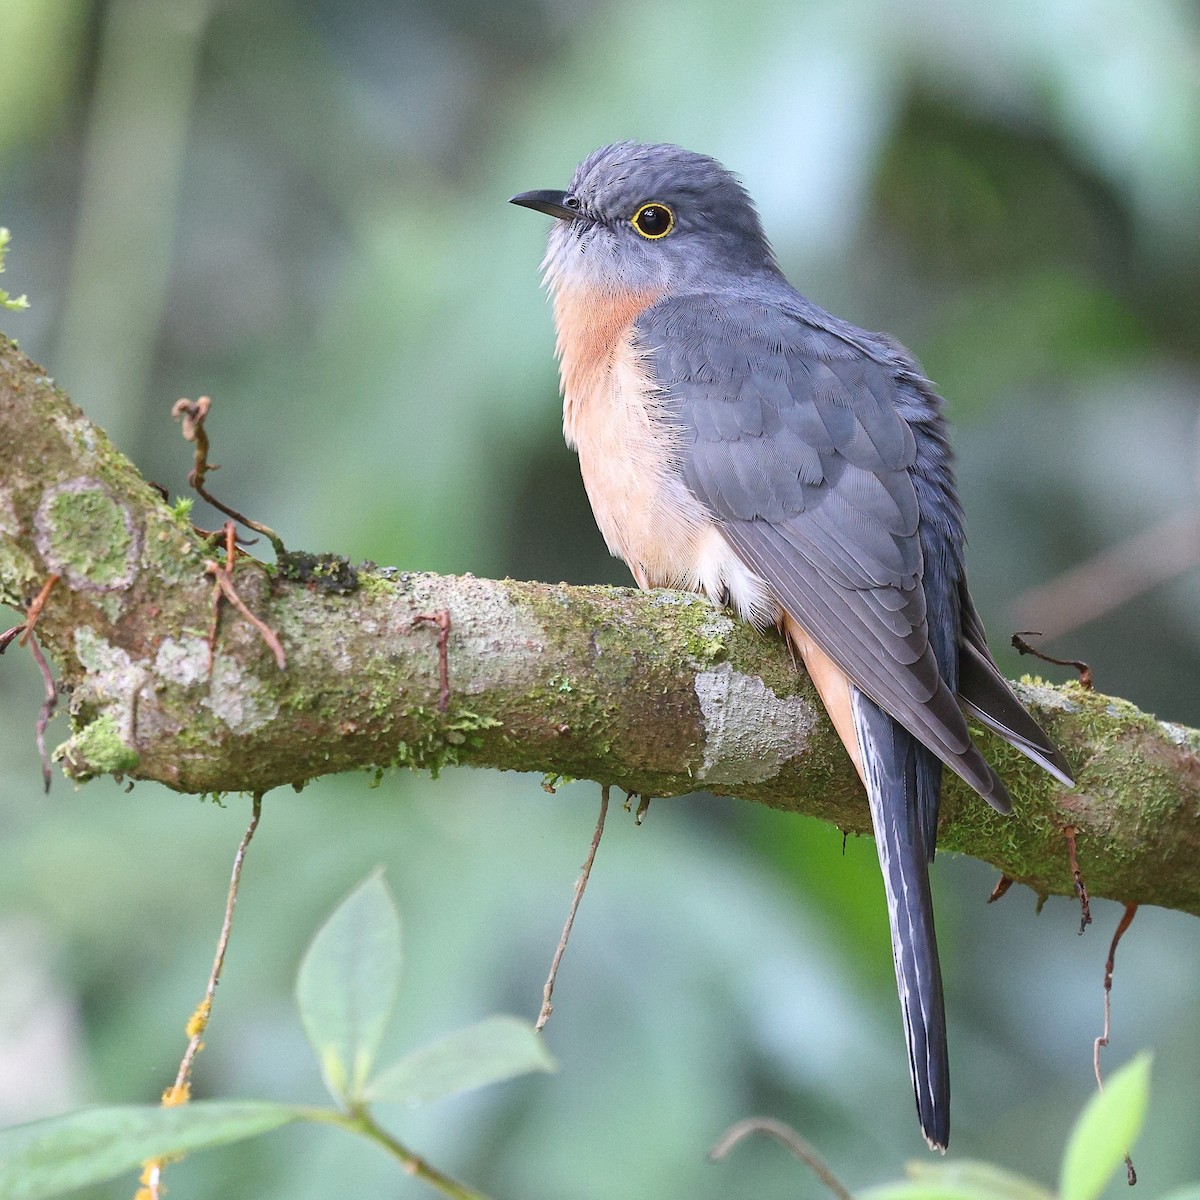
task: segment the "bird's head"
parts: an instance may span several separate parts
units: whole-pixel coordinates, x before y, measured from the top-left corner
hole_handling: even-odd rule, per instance
[[[619,142],[596,150],[579,165],[567,190],[534,190],[514,196],[510,202],[555,216],[543,265],[549,286],[600,290],[614,295],[627,292],[664,294],[711,286],[716,278],[778,272],[752,201],[740,182],[716,160],[672,145]]]

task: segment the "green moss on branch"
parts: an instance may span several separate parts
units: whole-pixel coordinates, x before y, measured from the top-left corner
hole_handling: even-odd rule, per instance
[[[379,571],[306,556],[293,579],[240,559],[232,578],[241,601],[279,636],[288,658],[283,672],[251,622],[225,603],[214,647],[208,642],[215,586],[203,567],[214,552],[189,526],[185,509],[167,507],[130,464],[12,344],[0,340],[0,600],[24,608],[51,572],[62,576],[39,620],[38,633],[71,693],[72,732],[60,751],[63,768],[79,780],[111,772],[193,793],[260,792],[334,772],[407,766],[434,771],[460,763],[596,780],[650,796],[675,795],[708,788],[866,831],[870,825],[858,782],[808,683],[777,639],[763,638],[695,596]],[[1079,769],[1080,787],[1071,793],[990,734],[978,735],[1017,799],[1013,818],[1001,818],[954,780],[948,781],[941,845],[980,857],[1045,894],[1073,892],[1062,828],[1075,826],[1081,866],[1093,895],[1200,911],[1200,734],[1155,720],[1126,703],[1079,689],[1026,681],[1022,695]],[[442,711],[438,631],[427,618],[448,612],[449,695]]]

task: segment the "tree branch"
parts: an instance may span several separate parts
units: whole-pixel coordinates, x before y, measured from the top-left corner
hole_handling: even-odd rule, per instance
[[[55,755],[77,781],[104,774],[159,781],[184,792],[259,792],[334,772],[405,764],[434,770],[455,763],[583,777],[655,797],[709,790],[816,816],[853,832],[870,829],[857,779],[806,678],[776,639],[764,638],[692,595],[361,570],[348,592],[292,581],[253,559],[239,558],[229,579],[247,608],[279,636],[288,662],[283,671],[258,629],[233,607],[223,605],[209,668],[214,584],[204,565],[218,553],[12,343],[0,337],[0,601],[24,612],[49,575],[60,575],[35,627],[70,693],[71,734]],[[1012,749],[981,731],[980,742],[1017,797],[1014,817],[1001,818],[948,774],[939,845],[982,858],[1043,894],[1074,894],[1064,827],[1074,826],[1080,866],[1091,894],[1200,912],[1200,732],[1157,721],[1125,702],[1067,686],[1025,682],[1018,691],[1078,768],[1080,787],[1069,794]],[[438,635],[447,632],[448,698],[442,688]],[[429,618],[445,611],[448,632]]]

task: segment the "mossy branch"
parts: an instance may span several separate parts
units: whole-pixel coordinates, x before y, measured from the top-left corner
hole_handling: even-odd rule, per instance
[[[319,569],[306,583],[289,580],[252,559],[239,559],[231,577],[243,602],[278,635],[287,656],[284,671],[252,623],[226,606],[210,661],[214,547],[156,493],[36,366],[0,337],[0,600],[23,613],[51,573],[60,576],[35,629],[70,693],[71,735],[57,752],[66,775],[81,781],[103,773],[160,782],[184,792],[260,792],[330,773],[405,765],[432,769],[455,763],[591,778],[645,795],[672,796],[704,789],[817,816],[849,831],[870,826],[862,792],[805,676],[778,641],[761,637],[697,598],[673,593],[369,571],[324,590]],[[1029,683],[1020,693],[1077,766],[1080,784],[1071,794],[994,737],[979,735],[1017,800],[1013,818],[1000,818],[955,780],[948,780],[940,845],[984,859],[1045,895],[1074,891],[1062,829],[1073,825],[1085,880],[1093,895],[1200,912],[1200,735],[1079,687]],[[445,681],[440,670],[437,613],[449,614]]]

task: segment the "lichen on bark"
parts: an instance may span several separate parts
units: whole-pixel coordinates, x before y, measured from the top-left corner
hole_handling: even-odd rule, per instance
[[[219,556],[177,508],[169,507],[37,367],[0,338],[0,601],[23,611],[51,574],[60,575],[35,630],[70,694],[71,733],[59,751],[63,770],[79,780],[106,773],[159,782],[192,793],[259,792],[333,772],[411,766],[436,771],[455,763],[591,779],[652,796],[681,795],[705,786],[753,801],[815,815],[853,832],[870,829],[858,781],[808,682],[777,638],[764,637],[694,595],[441,576],[359,567],[351,586],[324,587],[326,572],[279,572],[240,557],[231,576],[242,602],[277,634],[287,654],[285,671],[249,621],[225,604],[215,644],[209,642],[215,588],[204,562]],[[1028,680],[1018,690],[1078,768],[1079,788],[1069,792],[999,739],[977,730],[981,746],[1008,783],[1016,802],[1013,818],[999,817],[952,776],[947,781],[939,845],[985,859],[1044,894],[1073,892],[1062,829],[1074,825],[1082,868],[1092,894],[1200,912],[1200,734],[1078,687]],[[448,613],[448,695],[440,687],[438,631],[427,618]]]

